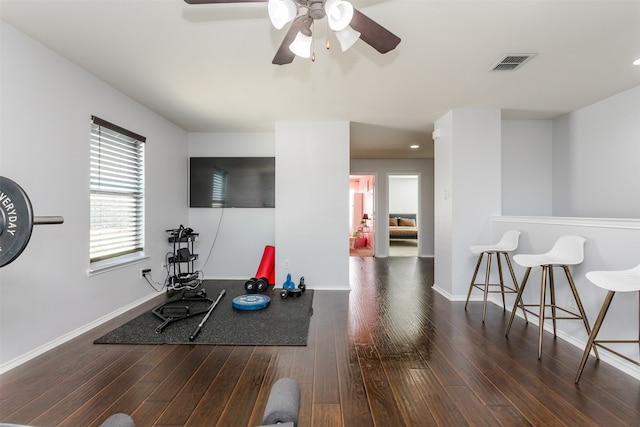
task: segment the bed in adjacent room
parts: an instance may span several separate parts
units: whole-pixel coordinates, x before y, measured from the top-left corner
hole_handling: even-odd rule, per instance
[[[389,213],[389,239],[418,239],[417,215],[414,213]]]

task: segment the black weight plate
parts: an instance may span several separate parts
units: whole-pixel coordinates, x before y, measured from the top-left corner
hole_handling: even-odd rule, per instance
[[[269,306],[271,300],[269,296],[264,295],[260,294],[247,294],[245,295],[241,295],[233,299],[232,304],[233,308],[240,310],[246,311],[250,311],[259,310],[265,308]]]
[[[296,297],[298,297],[302,295],[302,290],[300,289],[293,289],[289,290],[289,296]]]
[[[268,279],[262,277],[256,280],[257,289],[256,287],[257,292],[264,292],[267,290],[268,286]]]
[[[255,278],[253,278],[248,280],[247,280],[244,285],[246,291],[250,293],[252,293],[256,291],[257,283]]]
[[[33,227],[33,212],[31,203],[25,191],[16,183],[8,178],[0,176],[0,267],[7,265],[18,257],[26,247],[30,239]]]

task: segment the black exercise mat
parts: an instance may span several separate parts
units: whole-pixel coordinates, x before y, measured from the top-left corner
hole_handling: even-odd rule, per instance
[[[174,322],[166,326],[161,333],[156,333],[156,328],[164,322],[151,311],[143,314],[94,341],[95,344],[206,344],[229,345],[281,345],[302,346],[306,345],[310,320],[312,313],[313,290],[308,290],[299,297],[280,298],[278,289],[274,290],[271,285],[265,294],[271,298],[270,305],[264,309],[252,311],[240,311],[232,307],[232,300],[237,296],[245,294],[244,282],[236,281],[205,280],[199,288],[206,290],[206,297],[215,301],[223,288],[226,292],[193,342],[188,339],[206,314],[203,314]],[[206,310],[209,306],[209,302],[199,302],[192,312]],[[171,300],[181,297],[178,295]]]

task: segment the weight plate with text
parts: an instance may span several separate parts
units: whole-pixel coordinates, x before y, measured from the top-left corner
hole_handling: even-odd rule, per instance
[[[270,297],[262,294],[245,294],[234,298],[232,302],[233,308],[244,311],[251,311],[263,309],[269,306],[271,300]]]
[[[31,203],[25,191],[16,183],[8,178],[0,176],[0,267],[7,265],[18,257],[26,247],[30,239],[32,233],[34,217]]]

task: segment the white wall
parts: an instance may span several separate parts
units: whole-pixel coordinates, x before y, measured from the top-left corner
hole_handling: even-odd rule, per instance
[[[450,111],[434,123],[434,133],[438,133],[439,137],[434,139],[434,254],[435,258],[434,269],[434,285],[439,289],[450,289],[444,293],[451,295],[453,266],[453,203],[451,195],[453,183],[453,111]]]
[[[388,204],[389,208],[389,212],[402,213],[418,213],[419,203],[418,197],[419,185],[418,177],[414,175],[389,175],[389,200]]]
[[[615,218],[640,218],[640,86],[638,86],[554,120],[553,125],[553,216],[565,216]]]
[[[541,120],[506,120],[502,122],[502,215],[531,215],[571,217],[640,218],[640,130],[640,86],[608,98],[551,121]]]
[[[375,257],[387,257],[389,252],[388,225],[388,187],[387,176],[391,174],[411,174],[418,175],[420,180],[419,187],[420,212],[419,223],[419,257],[433,256],[434,252],[434,159],[430,158],[426,159],[351,159],[351,175],[375,175],[375,213],[376,218],[375,225]]]
[[[182,130],[8,25],[0,22],[2,46],[0,53],[1,79],[0,106],[0,174],[12,179],[22,186],[30,197],[36,215],[59,215],[64,217],[64,225],[35,226],[30,242],[20,257],[0,270],[0,369],[5,370],[21,360],[33,356],[120,311],[156,294],[139,276],[139,269],[149,267],[155,280],[163,280],[160,268],[167,246],[165,230],[187,219],[185,190],[187,182],[186,133]],[[89,217],[89,136],[91,115],[95,115],[146,137],[146,254],[149,258],[143,262],[88,277]]]
[[[436,216],[435,289],[452,299],[465,299],[471,274],[475,265],[473,260],[469,258],[469,246],[476,244],[491,243],[489,217],[499,215],[501,211],[501,128],[500,109],[455,109],[436,122],[435,129],[440,131],[441,137],[435,141],[436,169],[436,187],[435,206]]]
[[[289,272],[296,284],[303,275],[308,286],[315,289],[348,289],[349,233],[349,122],[292,122],[276,122],[276,269],[277,283],[282,284]],[[290,268],[285,268],[286,260]]]
[[[188,225],[199,233],[199,238],[194,247],[194,252],[200,255],[194,267],[202,271],[206,279],[234,279],[245,280],[254,277],[266,245],[275,245],[275,208],[229,208],[225,209],[213,208],[189,208]],[[188,137],[189,157],[275,157],[275,133],[190,133]]]
[[[502,215],[535,215],[550,216],[552,212],[552,120],[502,120]]]

